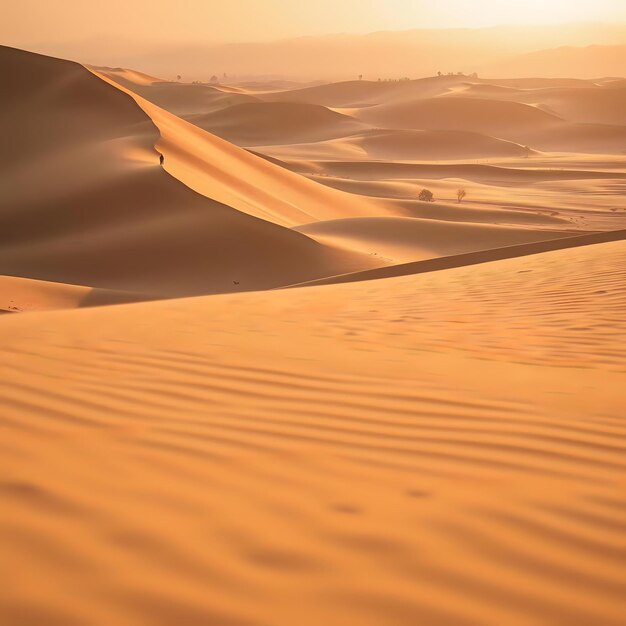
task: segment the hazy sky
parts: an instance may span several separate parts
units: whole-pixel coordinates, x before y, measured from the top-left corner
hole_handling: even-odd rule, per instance
[[[549,23],[593,20],[626,22],[626,0],[108,0],[101,2],[90,0],[0,0],[2,16],[0,23],[0,43],[26,47],[30,44],[69,42],[93,38],[112,38],[174,43],[186,42],[262,41],[280,38],[346,32],[365,32],[419,28],[470,27],[505,24]]]

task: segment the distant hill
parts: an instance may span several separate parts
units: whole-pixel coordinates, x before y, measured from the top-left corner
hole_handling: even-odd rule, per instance
[[[33,50],[97,65],[118,65],[136,69],[171,81],[180,73],[185,81],[199,80],[206,81],[214,74],[221,77],[225,71],[230,79],[257,76],[303,80],[336,80],[355,79],[360,75],[369,80],[431,76],[438,73],[482,71],[498,63],[508,75],[507,60],[538,51],[564,46],[582,47],[591,45],[612,46],[626,45],[626,24],[576,23],[544,26],[506,26],[472,29],[429,29],[378,32],[367,34],[339,34],[289,39],[270,42],[216,44],[191,42],[185,46],[152,43],[93,40],[63,46],[33,46]],[[585,65],[583,74],[605,75],[607,63],[599,59],[598,70],[593,72],[595,66]],[[573,77],[582,74],[575,61],[564,75]],[[537,60],[535,74],[543,77],[542,62]]]
[[[507,77],[539,76],[550,77],[600,78],[605,76],[622,77],[626,76],[626,45],[593,45],[584,47],[578,47],[568,46],[543,50],[516,56],[483,68],[483,71],[492,76]]]

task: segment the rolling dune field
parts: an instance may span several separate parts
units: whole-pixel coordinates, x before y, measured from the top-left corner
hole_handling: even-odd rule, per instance
[[[0,46],[3,95],[0,101],[0,290],[0,539],[1,551],[0,624],[10,626],[320,626],[622,626],[626,625],[626,90],[623,79],[482,78],[459,75],[396,81],[351,81],[305,85],[281,80],[197,83],[166,80],[133,69],[90,66]]]

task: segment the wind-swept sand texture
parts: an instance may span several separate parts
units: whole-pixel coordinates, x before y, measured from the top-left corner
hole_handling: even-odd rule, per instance
[[[0,325],[2,405],[2,554],[8,575],[0,593],[3,624],[238,624],[448,625],[620,624],[623,618],[625,449],[625,244],[616,242],[416,276],[353,284],[4,317]]]

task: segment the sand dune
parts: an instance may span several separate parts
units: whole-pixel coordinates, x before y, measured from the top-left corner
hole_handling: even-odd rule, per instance
[[[626,154],[626,126],[619,126],[604,124],[571,124],[567,123],[553,128],[546,132],[536,132],[526,136],[533,147],[543,151],[568,152],[580,152],[602,154]]]
[[[5,48],[0,50],[0,61],[11,97],[2,101],[2,117],[12,120],[3,133],[9,145],[18,147],[12,152],[2,152],[2,205],[0,209],[0,272],[16,276],[102,288],[165,295],[176,295],[262,288],[292,283],[297,276],[335,274],[337,264],[357,267],[372,260],[326,248],[300,234],[252,216],[256,212],[286,221],[297,215],[304,224],[312,218],[307,208],[319,209],[321,217],[331,218],[336,210],[366,214],[373,204],[303,179],[192,127],[185,144],[184,122],[154,107],[154,119],[162,119],[160,133],[149,116],[128,96],[76,64]],[[184,161],[191,172],[204,156],[211,161],[210,173],[203,172],[205,198],[162,170],[154,145],[168,153],[167,168]],[[172,124],[182,139],[171,147],[167,143],[167,124]],[[279,183],[280,191],[274,196],[271,190]],[[286,262],[295,255],[299,264]]]
[[[88,68],[104,74],[110,78],[125,85],[148,86],[163,83],[169,83],[167,81],[136,70],[118,67],[117,68],[102,66],[91,66],[87,65]]]
[[[385,204],[329,189],[297,175],[278,165],[240,148],[135,96],[137,102],[159,129],[160,137],[156,147],[167,155],[165,168],[179,180],[195,191],[231,206],[243,213],[277,224],[288,226],[306,223],[314,219],[325,219],[348,215],[374,215],[385,211]]]
[[[256,97],[232,88],[203,84],[195,84],[161,81],[135,80],[133,75],[126,70],[119,71],[108,68],[102,68],[94,67],[93,69],[98,75],[105,76],[112,81],[153,103],[177,115],[184,116],[217,111],[238,104],[258,101]]]
[[[77,285],[50,282],[10,276],[0,276],[0,312],[12,313],[61,309],[68,309],[91,306],[99,306],[134,302],[150,299],[146,294],[135,294],[128,292],[98,289]]]
[[[469,83],[450,93],[459,95],[483,98],[487,97],[501,100],[514,101],[534,105],[567,121],[577,123],[622,126],[626,124],[626,89],[615,81],[605,84],[586,84],[567,87],[560,87],[553,84],[539,88],[517,88],[489,83]]]
[[[0,592],[1,622],[9,624],[169,624],[378,625],[619,624],[623,616],[624,441],[624,268],[626,249],[623,241],[414,276],[352,284],[4,317],[0,325],[3,446],[1,487],[3,562],[10,573]]]
[[[328,141],[320,141],[300,145],[296,144],[278,148],[269,145],[257,148],[262,151],[283,158],[316,159],[357,158],[381,160],[424,160],[428,161],[472,159],[494,157],[524,157],[532,153],[519,144],[472,132],[456,131],[390,130],[373,130],[346,138]]]
[[[424,152],[418,148],[417,137],[407,134],[393,142],[398,153],[393,157],[379,145],[391,141],[377,138],[369,142],[373,158],[409,158],[434,160],[458,154],[458,158],[481,158],[503,156],[507,150],[506,143],[498,144],[496,138],[507,140],[511,143],[529,145],[536,150],[600,153],[623,153],[626,137],[624,130],[626,108],[623,88],[599,85],[590,81],[530,79],[510,80],[493,80],[473,79],[463,76],[441,77],[393,83],[378,83],[355,81],[271,94],[272,100],[306,102],[329,106],[379,128],[482,133],[489,137],[476,145],[478,140],[466,138],[467,149],[461,149],[451,142],[423,142]],[[297,153],[301,158],[326,158],[336,148],[340,154],[358,153],[351,144],[301,146]],[[509,145],[512,157],[516,149]],[[450,150],[442,148],[447,143]]]
[[[611,176],[618,180],[626,180],[626,172],[619,171],[608,174],[603,170],[578,170],[562,168],[542,168],[522,167],[521,161],[518,167],[508,167],[476,163],[422,163],[359,161],[347,161],[291,162],[285,161],[285,165],[298,172],[336,176],[358,180],[379,179],[377,180],[422,178],[443,179],[449,178],[475,180],[502,185],[524,185],[548,181],[583,180],[598,180]]]
[[[304,233],[318,241],[340,247],[382,257],[387,260],[397,263],[442,257],[480,250],[487,250],[517,244],[571,236],[571,231],[551,231],[545,228],[535,230],[528,228],[424,219],[405,217],[371,217],[322,221],[297,227],[298,231]]]
[[[370,106],[388,102],[402,101],[409,99],[434,97],[448,92],[455,85],[463,81],[465,77],[451,76],[441,76],[405,81],[373,81],[369,80],[345,81],[299,89],[294,89],[278,93],[260,95],[265,101],[301,102],[339,108],[356,108]]]
[[[278,144],[285,144],[324,140],[352,135],[367,127],[350,117],[330,110],[322,106],[310,104],[282,102],[254,102],[231,106],[225,110],[186,117],[189,121],[204,129],[238,145],[251,146]]]
[[[580,234],[557,232],[552,233],[553,239],[538,239],[529,243],[512,244],[466,252],[454,253],[403,263],[398,263],[383,267],[319,279],[295,286],[315,286],[376,280],[432,272],[508,259],[609,242],[622,241],[626,238],[626,230],[617,230],[604,232]],[[450,228],[453,235],[459,233],[458,228]],[[477,233],[488,234],[485,229],[477,229]],[[512,241],[515,237],[515,233],[509,236]],[[507,233],[501,238],[506,241]],[[440,234],[444,229],[440,227]]]
[[[468,131],[477,132],[514,140],[518,138],[523,139],[530,130],[547,129],[558,124],[560,119],[537,108],[519,103],[486,99],[455,97],[438,98],[410,101],[397,104],[387,104],[363,109],[358,112],[357,117],[367,122],[388,128],[397,128]]]
[[[542,105],[548,107],[560,116],[569,121],[587,123],[626,126],[626,88],[604,87],[593,89],[547,90],[538,96]]]
[[[538,106],[544,110],[570,122],[613,125],[626,125],[626,91],[623,87],[607,85],[588,85],[564,88],[554,86],[530,89],[518,89],[487,83],[465,84],[457,93],[467,96],[484,98],[486,97],[524,103]]]

